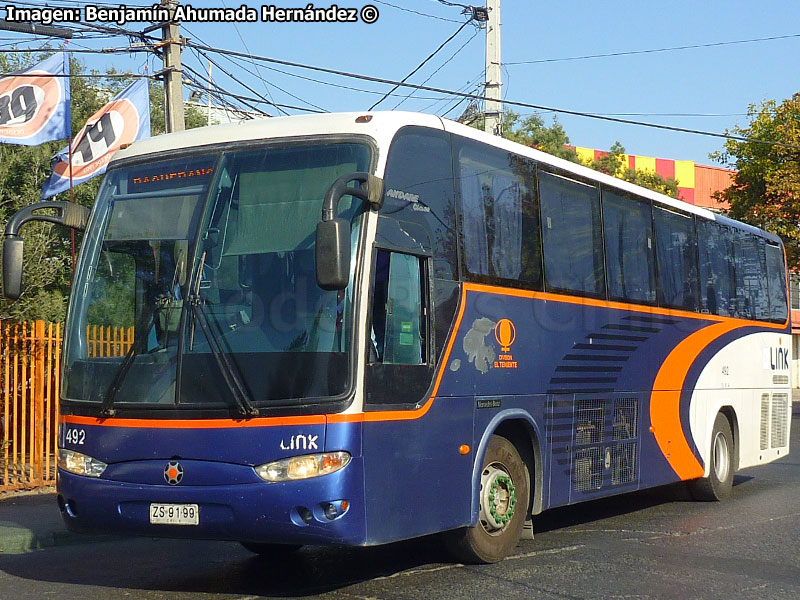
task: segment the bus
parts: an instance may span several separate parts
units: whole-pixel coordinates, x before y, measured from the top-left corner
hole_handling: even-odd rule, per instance
[[[547,509],[682,481],[703,501],[729,497],[736,470],[772,461],[789,453],[791,345],[785,253],[780,239],[770,233],[521,145],[430,115],[396,111],[285,117],[198,129],[142,140],[115,154],[91,212],[66,202],[35,203],[11,218],[4,233],[4,292],[19,295],[24,222],[40,218],[85,230],[68,309],[60,406],[58,503],[69,530],[237,541],[257,554],[285,554],[305,545],[374,545],[438,533],[461,561],[492,563],[509,554],[522,537],[532,538],[534,516]],[[128,331],[130,343],[99,350],[91,331]]]

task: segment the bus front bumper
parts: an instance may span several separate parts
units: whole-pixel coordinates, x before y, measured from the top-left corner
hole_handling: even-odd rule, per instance
[[[138,535],[155,537],[206,539],[268,543],[324,545],[329,544],[363,545],[366,540],[362,460],[354,458],[344,469],[335,473],[310,479],[277,483],[241,483],[230,485],[152,485],[80,476],[58,469],[58,502],[66,527],[73,531]],[[152,504],[197,506],[197,524],[151,524]]]

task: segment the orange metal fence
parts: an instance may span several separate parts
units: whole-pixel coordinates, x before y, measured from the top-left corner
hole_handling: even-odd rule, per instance
[[[55,483],[59,388],[63,338],[61,323],[0,321],[0,492],[48,486]],[[133,328],[89,326],[87,330],[88,356],[123,356],[133,343]]]

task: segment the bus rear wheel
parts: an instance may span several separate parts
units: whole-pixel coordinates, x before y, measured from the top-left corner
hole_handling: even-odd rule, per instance
[[[482,564],[497,562],[509,554],[520,538],[525,519],[529,498],[528,480],[525,465],[514,445],[504,437],[493,435],[490,439],[483,463],[481,478],[479,523],[475,526],[447,532],[445,539],[448,548],[455,557],[463,562]]]
[[[725,415],[719,413],[716,417],[712,433],[709,458],[710,464],[710,471],[709,476],[688,482],[691,495],[698,501],[721,501],[731,495],[734,476],[734,454],[735,450],[730,423]]]

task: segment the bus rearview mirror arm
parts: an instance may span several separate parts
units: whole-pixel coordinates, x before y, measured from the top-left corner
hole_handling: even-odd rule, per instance
[[[2,264],[3,270],[3,294],[6,298],[14,300],[18,299],[21,293],[21,285],[23,265],[23,254],[24,240],[18,235],[21,227],[31,221],[43,221],[66,226],[81,231],[86,230],[90,210],[81,205],[68,202],[44,201],[32,204],[17,211],[9,220],[4,231]],[[37,212],[46,209],[56,210],[56,214],[41,214]]]
[[[350,264],[350,224],[344,219],[336,217],[339,202],[343,196],[350,195],[368,202],[373,210],[380,210],[383,200],[383,180],[369,173],[357,172],[345,175],[337,179],[330,187],[324,198],[321,221],[317,224],[315,253],[316,263],[316,276],[318,287],[327,290],[341,290],[346,288],[349,282]],[[360,182],[361,187],[348,187],[351,182]]]

